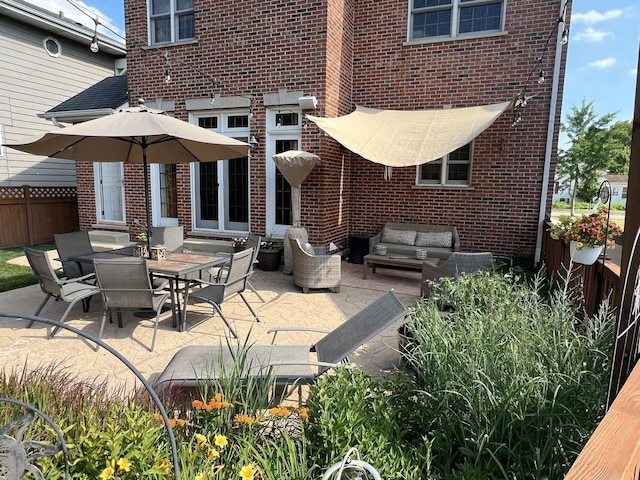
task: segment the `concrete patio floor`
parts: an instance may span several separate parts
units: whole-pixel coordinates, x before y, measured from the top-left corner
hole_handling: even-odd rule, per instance
[[[392,287],[404,305],[410,305],[418,299],[420,272],[382,269],[366,280],[362,279],[362,266],[342,262],[342,286],[338,294],[322,289],[305,294],[292,283],[292,277],[279,272],[264,272],[256,269],[252,282],[264,297],[265,304],[249,291],[245,294],[260,318],[260,323],[254,322],[250,313],[238,295],[222,304],[223,311],[238,332],[241,341],[258,344],[269,343],[272,337],[266,333],[270,328],[288,326],[305,326],[332,329]],[[54,363],[80,378],[106,380],[114,388],[134,388],[138,385],[135,377],[126,366],[104,349],[94,350],[93,344],[68,331],[60,330],[52,340],[46,340],[48,327],[38,323],[28,330],[24,320],[0,318],[0,361],[5,369],[22,368],[28,360],[28,368]],[[186,332],[179,332],[172,327],[171,311],[163,313],[160,319],[154,352],[148,351],[153,331],[153,321],[135,317],[132,312],[125,312],[123,329],[107,322],[102,339],[126,358],[151,382],[161,372],[177,350],[186,345],[213,345],[226,342],[227,329],[217,314],[210,318],[212,308],[205,304],[189,305],[189,325],[200,319],[207,319]],[[353,364],[376,376],[400,367],[396,334],[401,319],[350,357]],[[0,311],[33,314],[44,297],[38,285],[0,293]],[[98,334],[102,313],[102,303],[98,294],[92,299],[89,312],[83,313],[81,305],[76,305],[69,316],[68,324],[94,336]],[[278,335],[278,343],[299,344],[311,344],[322,335],[293,332]],[[48,318],[59,319],[68,304],[51,300],[40,315]]]

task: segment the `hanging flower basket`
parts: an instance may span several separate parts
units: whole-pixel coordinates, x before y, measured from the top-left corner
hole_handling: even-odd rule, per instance
[[[574,241],[570,241],[570,252],[571,258],[574,263],[578,263],[586,265],[590,265],[594,264],[600,255],[603,249],[603,245],[595,245],[593,246],[585,245],[581,248],[578,248],[578,242]]]

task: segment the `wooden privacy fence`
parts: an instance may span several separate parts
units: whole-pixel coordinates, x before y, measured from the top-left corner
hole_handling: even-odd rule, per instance
[[[584,297],[584,308],[586,313],[591,315],[596,312],[602,301],[608,298],[610,308],[617,312],[620,302],[621,285],[620,278],[621,273],[620,266],[609,260],[603,261],[601,257],[595,264],[588,266],[574,264],[572,276],[581,283]],[[552,279],[557,279],[564,274],[564,268],[568,267],[571,259],[569,246],[561,241],[552,239],[548,232],[549,225],[547,221],[545,230],[543,252],[546,270]]]
[[[9,247],[53,243],[53,234],[69,232],[79,225],[76,187],[33,187],[25,185],[17,187],[7,186],[0,186],[0,247]]]

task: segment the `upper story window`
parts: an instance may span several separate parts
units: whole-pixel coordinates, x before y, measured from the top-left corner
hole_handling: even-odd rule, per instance
[[[193,0],[149,0],[149,12],[150,36],[152,45],[177,42],[191,40],[195,38],[194,12],[194,4]]]
[[[472,155],[472,143],[469,143],[446,155],[440,159],[417,166],[417,185],[445,185],[466,186],[470,186],[470,175]]]
[[[504,20],[505,0],[410,0],[411,9],[410,13],[409,40],[416,40],[447,37],[455,37],[480,33],[498,32],[503,30]]]

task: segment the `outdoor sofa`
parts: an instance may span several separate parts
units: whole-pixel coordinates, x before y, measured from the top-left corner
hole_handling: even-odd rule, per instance
[[[434,258],[447,259],[452,253],[460,251],[460,242],[456,227],[439,225],[387,222],[379,233],[371,238],[369,242],[369,253],[375,253],[377,245],[384,245],[387,249],[387,254],[405,255],[415,257],[416,249],[426,249],[428,257]]]

